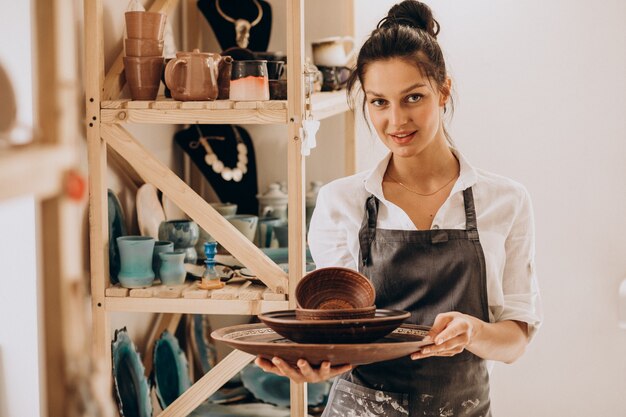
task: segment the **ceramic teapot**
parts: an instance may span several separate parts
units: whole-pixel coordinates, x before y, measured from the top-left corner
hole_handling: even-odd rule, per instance
[[[233,59],[229,56],[222,56],[218,54],[201,52],[196,48],[191,52],[178,52],[175,59],[170,60],[165,69],[165,83],[170,90],[173,99],[180,101],[197,101],[214,100],[218,98],[218,94],[224,83],[230,83],[230,65]]]
[[[257,195],[259,202],[259,217],[267,217],[269,216],[279,218],[285,220],[287,219],[287,215],[288,195],[281,191],[279,182],[270,184],[266,193]]]
[[[347,66],[354,56],[356,52],[355,43],[353,38],[349,36],[345,36],[343,37],[332,37],[320,39],[312,42],[313,63],[317,66],[336,67]]]

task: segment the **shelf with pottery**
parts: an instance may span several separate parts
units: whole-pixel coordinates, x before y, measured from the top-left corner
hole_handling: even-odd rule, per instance
[[[120,100],[109,100],[101,102],[101,123],[129,123],[192,124],[196,123],[209,124],[214,123],[221,124],[225,123],[238,124],[286,124],[288,120],[287,101],[280,100],[262,101],[236,101],[226,100],[204,101],[178,101],[161,96],[155,101]],[[349,110],[347,103],[345,90],[315,93],[311,99],[312,114],[315,119],[319,120],[344,113]]]
[[[76,149],[72,146],[45,144],[32,144],[0,150],[0,196],[0,200],[7,199],[29,194],[34,194],[38,197],[47,197],[57,194],[62,190],[65,173],[75,166],[76,156]]]

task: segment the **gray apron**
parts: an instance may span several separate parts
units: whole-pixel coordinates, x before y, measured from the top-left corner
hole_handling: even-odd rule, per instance
[[[365,216],[359,233],[360,247],[360,271],[371,280],[376,290],[376,308],[405,310],[411,313],[408,323],[431,326],[438,313],[457,311],[488,321],[488,310],[484,254],[479,239],[472,189],[463,190],[466,220],[466,230],[440,229],[411,231],[376,229],[379,200],[372,196],[367,199]],[[338,378],[334,383],[323,417],[467,416],[476,417],[490,417],[489,378],[484,360],[466,350],[452,357],[433,357],[411,361],[409,356],[394,360],[359,366]]]

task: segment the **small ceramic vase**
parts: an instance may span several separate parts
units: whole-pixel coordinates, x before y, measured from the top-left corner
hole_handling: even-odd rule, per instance
[[[145,236],[122,236],[117,238],[117,242],[120,253],[121,267],[118,277],[121,286],[127,288],[144,288],[152,285],[155,277],[152,267],[152,259],[155,242],[154,238]]]
[[[159,272],[160,278],[163,285],[181,285],[185,282],[186,272],[184,267],[184,263],[186,252],[182,250],[177,250],[170,252],[162,252],[158,254],[161,260],[161,264]]]
[[[281,218],[273,217],[266,217],[258,219],[258,229],[256,239],[256,243],[258,247],[263,248],[273,248],[280,247],[275,233],[275,227],[280,226],[286,224],[285,220]]]
[[[184,262],[195,264],[197,260],[197,253],[194,246],[197,242],[199,237],[199,228],[197,224],[191,220],[182,219],[178,220],[169,220],[161,223],[159,227],[159,239],[174,242],[174,249],[181,249],[185,251],[185,258]]]
[[[167,241],[156,241],[153,253],[152,263],[152,267],[155,274],[155,279],[159,277],[159,273],[161,262],[159,254],[163,252],[170,252],[174,250],[174,246],[173,242]]]

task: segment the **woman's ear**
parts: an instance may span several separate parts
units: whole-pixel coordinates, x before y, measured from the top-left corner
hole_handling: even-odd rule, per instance
[[[441,92],[439,105],[440,107],[444,107],[448,101],[450,97],[451,91],[451,78],[447,77],[443,84],[442,85],[440,91]]]

